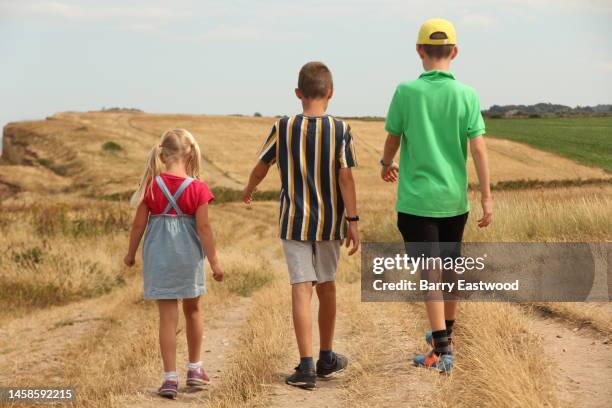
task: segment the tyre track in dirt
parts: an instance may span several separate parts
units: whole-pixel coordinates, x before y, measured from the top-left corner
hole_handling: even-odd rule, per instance
[[[578,406],[588,408],[601,407],[612,401],[612,389],[609,385],[612,380],[612,346],[609,338],[590,328],[577,325],[573,327],[569,322],[557,317],[545,317],[537,313],[532,313],[530,317],[531,329],[541,337],[546,355],[542,359],[541,364],[554,364],[553,374],[556,380],[556,390],[560,403],[565,407],[573,407]]]
[[[46,381],[46,385],[62,385],[65,362],[61,357],[70,349],[78,347],[84,337],[88,336],[92,332],[101,324],[109,322],[109,314],[124,297],[126,293],[132,290],[129,284],[123,288],[117,289],[111,293],[98,298],[75,302],[65,305],[35,311],[21,318],[9,321],[0,328],[0,350],[2,354],[0,361],[0,384],[16,384],[32,382],[31,374],[34,369]]]

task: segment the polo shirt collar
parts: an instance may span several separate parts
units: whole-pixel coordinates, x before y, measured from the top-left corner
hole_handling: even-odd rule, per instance
[[[427,71],[421,74],[419,77],[425,79],[430,80],[451,79],[455,79],[453,74],[449,71],[439,70],[430,70],[432,71]]]

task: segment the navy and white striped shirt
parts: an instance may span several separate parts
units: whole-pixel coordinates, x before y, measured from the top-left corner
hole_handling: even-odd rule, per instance
[[[338,240],[345,238],[346,222],[344,218],[344,205],[338,181],[338,172],[340,168],[348,168],[356,166],[354,145],[350,127],[347,123],[327,115],[319,117],[298,115],[282,118],[275,123],[261,151],[259,159],[269,164],[277,163],[280,174],[282,187],[280,198],[280,239],[307,241]]]

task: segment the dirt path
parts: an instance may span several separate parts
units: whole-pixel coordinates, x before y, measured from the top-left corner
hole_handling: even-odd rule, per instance
[[[211,380],[210,384],[204,387],[188,387],[184,385],[186,370],[183,363],[187,355],[186,343],[184,339],[184,324],[180,326],[177,338],[177,367],[179,374],[179,393],[176,400],[169,400],[161,398],[157,395],[157,388],[161,377],[159,372],[153,372],[143,381],[150,385],[135,393],[116,399],[117,406],[147,408],[167,405],[174,406],[200,406],[210,397],[223,373],[232,361],[229,357],[233,348],[236,344],[239,332],[248,317],[251,304],[251,298],[237,298],[230,304],[224,305],[223,318],[205,319],[203,342],[203,354],[202,359],[204,367]]]
[[[612,380],[612,347],[607,339],[602,335],[588,328],[573,327],[557,318],[550,318],[534,315],[531,321],[532,329],[542,337],[544,348],[547,354],[541,363],[546,364],[552,362],[555,366],[554,372],[556,379],[558,398],[564,407],[601,407],[612,401],[612,388],[610,384]]]

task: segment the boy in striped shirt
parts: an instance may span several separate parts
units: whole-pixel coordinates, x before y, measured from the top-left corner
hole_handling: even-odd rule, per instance
[[[309,62],[300,70],[296,95],[301,101],[304,113],[279,119],[274,125],[261,150],[258,161],[251,174],[243,195],[244,202],[249,204],[256,187],[265,177],[271,165],[277,164],[281,181],[279,228],[292,286],[292,308],[294,327],[300,355],[300,362],[294,373],[286,379],[287,384],[308,389],[315,388],[316,377],[329,378],[345,368],[348,362],[346,357],[332,351],[336,309],[335,278],[341,243],[346,239],[346,248],[351,247],[348,255],[353,255],[359,247],[355,186],[351,170],[356,164],[351,128],[347,123],[326,114],[328,103],[333,94],[333,82],[330,70],[322,62]],[[312,326],[310,308],[313,286],[315,286],[319,301],[320,354],[315,367],[312,355]]]

